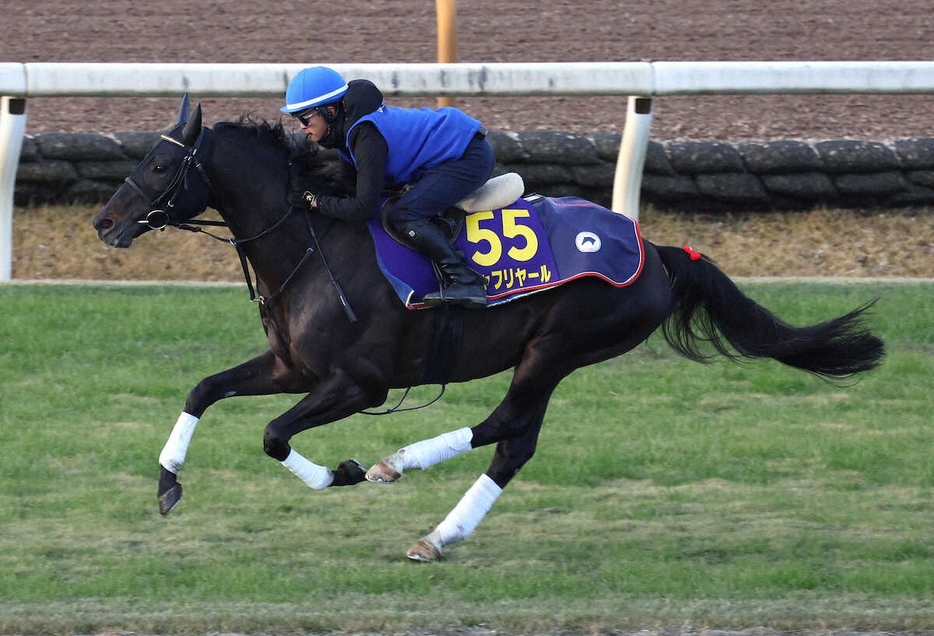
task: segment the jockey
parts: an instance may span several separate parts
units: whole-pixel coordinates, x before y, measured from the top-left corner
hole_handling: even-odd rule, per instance
[[[428,306],[447,302],[471,308],[486,307],[486,280],[468,266],[462,254],[454,250],[441,228],[432,219],[482,186],[490,178],[494,164],[494,153],[480,122],[453,108],[427,109],[407,109],[385,106],[381,91],[369,80],[346,81],[332,68],[318,66],[302,70],[288,85],[283,112],[296,117],[306,135],[321,146],[336,149],[343,160],[352,165],[357,174],[355,195],[340,197],[301,193],[308,208],[330,217],[347,220],[369,220],[377,214],[381,194],[385,188],[408,186],[389,213],[389,222],[417,250],[432,260],[440,273],[441,289],[422,298]]]

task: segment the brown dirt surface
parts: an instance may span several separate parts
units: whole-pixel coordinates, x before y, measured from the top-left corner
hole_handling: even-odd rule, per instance
[[[755,0],[661,0],[645,3],[592,0],[584,3],[567,0],[462,0],[457,7],[457,60],[463,62],[585,62],[665,60],[934,60],[934,15],[927,0],[776,0],[764,4]],[[4,3],[0,61],[19,62],[367,63],[433,62],[437,60],[436,4],[427,0],[346,0],[336,5],[313,5],[286,0],[259,3],[169,0],[152,3],[118,0],[79,3],[60,0],[33,0]],[[852,138],[879,139],[930,135],[934,96],[785,96],[684,97],[656,99],[653,138]],[[622,98],[535,98],[464,98],[457,103],[493,130],[559,130],[583,133],[621,130],[627,103]],[[47,98],[30,100],[27,132],[158,130],[170,125],[178,100],[127,98]],[[247,110],[270,120],[279,118],[280,99],[204,99],[206,122],[235,118]],[[433,106],[431,99],[410,102]]]
[[[934,17],[926,0],[778,0],[765,4],[752,0],[661,0],[651,3],[490,0],[471,0],[457,5],[458,62],[559,62],[671,60],[934,60]],[[424,0],[346,0],[338,5],[311,5],[290,0],[258,3],[106,0],[93,3],[32,0],[4,5],[0,60],[13,62],[388,63],[434,62],[437,58],[435,3]],[[650,212],[643,220],[643,232],[652,241],[674,244],[689,243],[713,256],[731,275],[934,276],[934,214],[928,209],[879,212],[818,211],[792,214],[682,217]],[[934,96],[805,95],[677,97],[656,100],[652,139],[886,139],[930,136]],[[119,251],[104,248],[89,229],[90,209],[77,208],[67,213],[38,209],[18,211],[14,223],[14,278],[187,278],[239,280],[239,264],[226,245],[173,232],[143,238],[146,249]],[[626,106],[624,98],[461,98],[457,104],[495,131],[559,130],[581,133],[622,131]],[[130,98],[47,98],[29,100],[26,132],[158,130],[171,124],[179,100]],[[235,119],[246,111],[269,120],[278,120],[281,99],[203,99],[206,123]],[[392,101],[398,106],[436,105],[433,99]]]

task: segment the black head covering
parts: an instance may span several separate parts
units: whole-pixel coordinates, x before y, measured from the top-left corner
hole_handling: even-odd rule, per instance
[[[344,148],[346,144],[346,131],[360,118],[377,110],[383,103],[383,95],[376,85],[368,80],[353,80],[348,83],[348,89],[340,102],[336,104],[338,111],[333,115],[326,111],[326,106],[319,107],[319,111],[328,123],[329,127],[324,137],[319,141],[320,145],[326,148]]]

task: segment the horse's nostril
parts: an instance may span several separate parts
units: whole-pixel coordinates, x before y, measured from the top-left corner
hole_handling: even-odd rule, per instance
[[[112,219],[106,218],[99,220],[96,224],[96,229],[101,230],[107,230],[113,227],[114,223]]]

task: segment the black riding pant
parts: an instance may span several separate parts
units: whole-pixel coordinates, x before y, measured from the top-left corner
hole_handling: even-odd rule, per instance
[[[478,133],[471,141],[463,154],[459,159],[446,162],[425,170],[421,176],[395,203],[389,215],[389,219],[393,226],[397,227],[411,221],[417,221],[437,216],[481,187],[491,176],[495,161],[493,148],[483,133]]]

